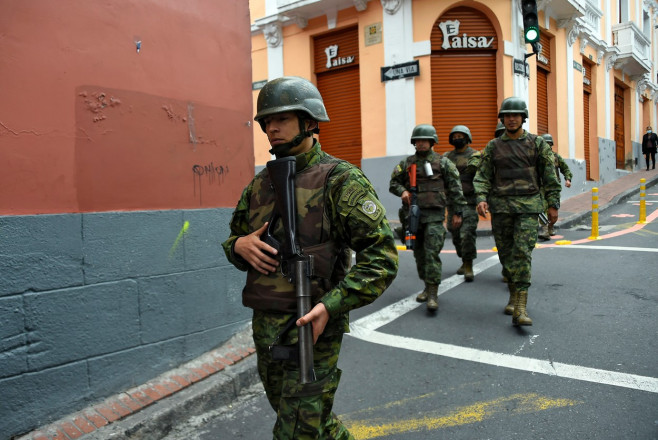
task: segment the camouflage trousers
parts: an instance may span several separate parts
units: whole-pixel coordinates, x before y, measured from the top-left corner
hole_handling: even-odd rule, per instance
[[[537,213],[520,214],[502,213],[492,213],[492,230],[498,251],[498,255],[503,268],[503,275],[519,290],[527,290],[531,284],[531,273],[532,253],[537,242]]]
[[[265,389],[268,400],[277,415],[273,433],[273,440],[354,440],[353,437],[332,411],[334,396],[340,380],[341,370],[337,368],[337,364],[343,336],[342,329],[330,329],[321,335],[314,347],[314,368],[317,379],[314,383],[300,385],[299,380],[300,374],[298,364],[293,361],[274,360],[269,349],[291,318],[291,314],[280,314],[255,311],[252,319],[253,337],[256,346],[258,373]],[[293,327],[278,343],[284,345],[293,346],[297,341],[297,328]]]
[[[473,260],[477,258],[477,250],[476,246],[477,230],[479,219],[476,209],[476,205],[467,205],[463,207],[462,216],[462,225],[458,231],[453,231],[452,223],[453,211],[450,207],[448,210],[447,227],[451,231],[452,237],[452,241],[455,247],[458,257],[467,260]]]
[[[441,221],[420,224],[417,232],[414,253],[418,275],[421,280],[428,284],[439,285],[441,281],[442,271],[442,262],[439,255],[444,245],[445,235],[446,231]]]

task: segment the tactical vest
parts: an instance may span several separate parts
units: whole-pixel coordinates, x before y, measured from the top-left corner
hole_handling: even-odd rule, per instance
[[[441,168],[441,156],[438,154],[434,154],[434,158],[430,163],[433,175],[429,177],[425,171],[424,162],[426,161],[420,158],[415,155],[411,156],[406,159],[405,169],[408,170],[411,164],[417,163],[416,181],[417,187],[417,202],[420,209],[440,209],[445,208],[446,204],[445,186]],[[406,181],[408,184],[408,175]]]
[[[312,166],[296,174],[295,181],[295,190],[297,206],[297,238],[303,254],[313,256],[314,262],[311,283],[312,300],[315,305],[324,294],[345,277],[351,262],[351,254],[348,248],[342,248],[330,238],[331,226],[327,212],[325,189],[328,177],[338,162],[330,162]],[[253,309],[275,312],[294,313],[297,309],[295,288],[281,272],[279,267],[276,272],[265,275],[252,268],[248,270],[246,284],[242,292],[243,304]],[[269,220],[275,204],[275,194],[268,174],[265,172],[255,179],[250,204],[249,220],[251,231],[256,230]],[[284,238],[282,221],[274,229],[274,237],[282,243]]]
[[[464,195],[470,195],[474,194],[474,188],[473,184],[474,174],[467,174],[466,171],[469,159],[477,151],[469,147],[464,152],[460,153],[454,150],[447,152],[446,157],[450,159],[455,165],[459,172],[462,188]]]
[[[535,143],[536,136],[528,133],[524,139],[505,140],[496,137],[492,155],[495,172],[493,193],[502,196],[533,195],[539,193],[539,176],[536,166],[538,158],[538,149]]]

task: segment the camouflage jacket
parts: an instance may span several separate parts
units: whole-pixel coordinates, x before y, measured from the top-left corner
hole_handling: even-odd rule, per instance
[[[324,192],[325,202],[332,240],[340,246],[356,251],[356,262],[341,281],[321,296],[320,301],[324,304],[332,319],[336,320],[347,331],[348,311],[370,303],[382,294],[396,276],[398,267],[398,256],[393,236],[385,216],[385,212],[371,184],[358,168],[344,161],[339,161],[328,177]],[[251,268],[244,260],[233,252],[233,245],[239,237],[247,235],[260,228],[264,223],[252,224],[254,217],[249,205],[252,198],[252,192],[267,169],[263,169],[244,190],[233,214],[230,224],[230,236],[222,245],[228,260],[240,270],[246,271]],[[320,145],[317,141],[311,150],[298,156],[298,164],[306,164],[299,167],[298,172],[327,161],[336,160],[321,150]]]
[[[495,213],[539,213],[543,211],[542,195],[539,191],[535,194],[509,196],[495,195],[493,189],[496,171],[493,161],[493,149],[496,143],[496,139],[492,139],[483,150],[480,166],[474,179],[474,185],[477,203],[484,201],[488,202],[490,212]],[[536,167],[541,189],[543,189],[549,206],[559,203],[561,186],[556,177],[553,154],[550,147],[542,137],[537,136],[535,142],[538,152]],[[506,133],[499,138],[503,141],[511,141]],[[529,134],[525,129],[519,140],[524,140]]]
[[[402,161],[395,167],[392,173],[389,187],[389,191],[396,196],[400,197],[404,191],[409,191],[410,187],[409,174],[407,168],[407,163],[415,163],[417,166],[417,174],[424,174],[424,162],[439,163],[441,177],[443,180],[443,186],[449,207],[456,212],[461,212],[467,203],[463,193],[459,173],[455,165],[448,159],[431,150],[428,155],[423,158],[413,155]],[[446,206],[438,206],[434,209],[430,208],[422,208],[420,219],[421,223],[443,221],[445,218],[445,210]]]
[[[469,146],[462,153],[455,150],[447,151],[443,156],[451,160],[455,165],[459,171],[462,188],[464,195],[469,205],[475,205],[476,201],[473,183],[473,179],[480,163],[481,155],[479,151],[475,150]]]
[[[565,180],[572,180],[573,176],[567,164],[564,160],[559,154],[554,152],[556,174],[558,181],[561,181],[560,176],[560,172],[564,176]]]

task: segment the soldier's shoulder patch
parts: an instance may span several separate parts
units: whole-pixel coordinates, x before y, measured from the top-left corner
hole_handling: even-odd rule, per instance
[[[378,223],[384,215],[385,211],[380,201],[372,196],[372,194],[367,194],[364,198],[359,201],[359,205],[355,210],[369,219],[368,224],[374,225]]]
[[[356,206],[358,201],[366,192],[365,188],[361,185],[356,182],[353,182],[344,190],[341,199],[342,202],[346,202],[350,206]]]

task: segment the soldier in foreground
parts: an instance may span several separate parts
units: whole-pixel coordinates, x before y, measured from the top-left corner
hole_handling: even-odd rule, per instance
[[[424,290],[415,298],[420,302],[427,302],[427,310],[432,311],[438,310],[438,289],[441,281],[442,263],[439,254],[443,247],[445,238],[445,229],[443,225],[446,206],[450,205],[453,214],[451,219],[453,227],[458,230],[462,222],[462,213],[466,204],[457,169],[451,161],[434,152],[432,146],[439,141],[434,127],[428,124],[419,124],[412,130],[411,141],[417,152],[399,163],[393,170],[388,191],[402,199],[403,204],[407,207],[411,206],[414,195],[420,212],[413,250],[419,277],[424,283]],[[412,180],[417,181],[417,188],[412,188]],[[408,218],[407,222],[411,225],[412,219]]]
[[[552,151],[544,139],[524,130],[522,126],[529,114],[524,99],[511,96],[503,101],[498,115],[506,130],[501,137],[491,140],[482,152],[481,163],[474,180],[478,214],[484,216],[491,211],[493,233],[504,274],[508,278],[509,300],[504,312],[512,315],[512,325],[533,325],[526,309],[528,290],[531,284],[531,268],[532,252],[537,241],[537,229],[538,215],[544,209],[540,190],[543,186],[548,207],[548,218],[551,223],[557,222],[561,187],[556,177]]]
[[[553,150],[555,170],[557,179],[561,184],[560,172],[564,177],[565,181],[565,185],[567,188],[571,187],[571,181],[573,176],[567,164],[555,149],[552,135],[547,133],[541,135]],[[554,229],[554,225],[550,223],[546,224],[540,224],[540,230],[538,234],[538,238],[545,241],[550,239],[550,237],[555,235]],[[547,211],[548,206],[543,195],[543,189],[542,191],[542,196],[544,200],[544,211]]]
[[[253,309],[252,325],[259,373],[270,404],[278,416],[272,433],[274,439],[354,439],[331,410],[341,374],[337,366],[343,334],[349,330],[349,311],[370,303],[379,297],[395,278],[398,267],[398,258],[393,236],[385,216],[385,211],[369,181],[358,168],[323,152],[313,134],[319,131],[318,122],[329,121],[321,95],[313,84],[303,78],[283,77],[268,82],[259,93],[255,119],[266,134],[276,159],[294,158],[296,172],[294,179],[296,206],[289,207],[298,226],[290,232],[271,214],[275,211],[283,217],[271,185],[273,178],[267,167],[257,174],[243,192],[230,222],[230,236],[222,245],[229,261],[239,269],[248,272],[242,296],[244,305]],[[284,275],[290,268],[276,247],[264,242],[262,237],[270,236],[282,243],[288,234],[296,234],[297,253],[311,256],[310,287],[312,310],[300,318],[297,313],[295,287]],[[315,377],[310,383],[303,383],[297,357],[302,328],[310,323],[312,327],[312,365]],[[350,268],[352,249],[356,254],[356,264]]]
[[[473,261],[477,256],[476,240],[479,218],[476,208],[476,201],[473,183],[474,176],[479,166],[481,153],[471,148],[472,138],[469,128],[462,125],[456,125],[449,134],[449,143],[455,148],[451,151],[447,152],[443,155],[454,163],[459,172],[463,193],[467,203],[463,208],[462,215],[462,223],[460,228],[454,228],[452,224],[453,213],[452,208],[448,206],[448,214],[447,225],[452,234],[452,240],[458,256],[462,259],[462,266],[458,269],[457,274],[464,275],[465,281],[470,282],[474,280]]]

